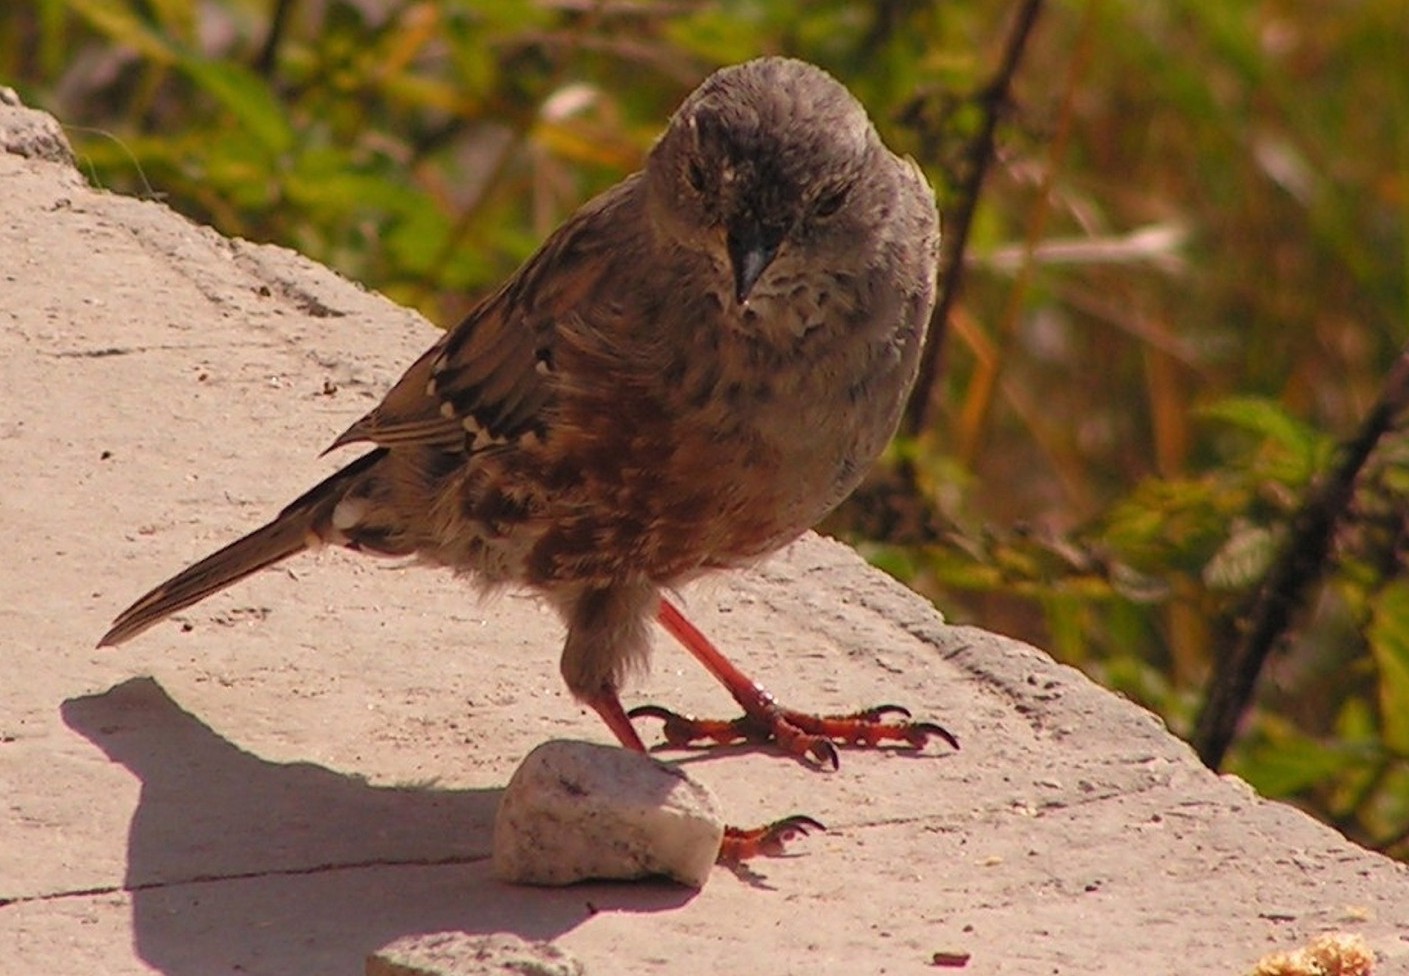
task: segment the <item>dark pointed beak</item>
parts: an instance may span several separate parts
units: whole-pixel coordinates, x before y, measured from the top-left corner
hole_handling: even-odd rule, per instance
[[[781,229],[768,228],[753,220],[745,220],[730,229],[727,235],[726,244],[735,277],[736,298],[740,305],[745,303],[752,289],[762,274],[773,261],[782,242],[785,233]]]

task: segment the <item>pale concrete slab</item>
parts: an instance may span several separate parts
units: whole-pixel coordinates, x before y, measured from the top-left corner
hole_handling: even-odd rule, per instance
[[[665,883],[521,889],[492,880],[488,860],[495,803],[516,764],[537,743],[556,736],[611,742],[605,729],[565,694],[555,666],[562,633],[552,614],[521,593],[481,604],[449,575],[336,553],[302,557],[199,606],[118,651],[92,649],[112,615],[150,585],[262,520],[337,464],[316,453],[375,401],[435,333],[417,317],[286,251],[225,240],[156,205],[91,190],[18,109],[0,106],[0,135],[26,132],[0,160],[0,508],[9,551],[0,580],[0,974],[359,974],[366,955],[409,933],[506,933],[555,942],[595,973],[930,974],[936,951],[972,953],[965,973],[1242,974],[1262,954],[1334,929],[1362,933],[1380,955],[1379,974],[1409,973],[1409,873],[1293,810],[1210,774],[1150,716],[1033,649],[975,629],[947,627],[930,607],[838,545],[811,536],[759,567],[687,591],[691,616],[790,705],[831,710],[897,701],[957,732],[964,750],[845,752],[837,774],[744,748],[672,755],[712,788],[737,824],[806,812],[833,828],[738,876],[720,868],[700,893]],[[661,638],[653,672],[627,697],[713,715],[732,704],[687,655]]]

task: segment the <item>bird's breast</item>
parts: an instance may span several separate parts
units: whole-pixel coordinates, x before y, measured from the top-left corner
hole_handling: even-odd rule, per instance
[[[906,381],[892,322],[878,322],[834,279],[791,278],[785,273],[768,278],[759,296],[742,307],[700,291],[646,315],[622,308],[620,328],[585,327],[560,346],[555,366],[563,381],[542,435],[483,461],[480,477],[467,481],[460,508],[467,520],[494,529],[493,551],[512,553],[510,575],[538,585],[611,583],[639,577],[670,585],[708,569],[754,561],[792,540],[828,513],[858,482],[892,433]]]
[[[756,560],[792,540],[816,522],[849,492],[889,436],[894,410],[877,411],[851,387],[868,381],[837,363],[802,364],[788,360],[791,353],[760,345],[722,342],[712,355],[684,358],[664,367],[654,388],[627,383],[609,393],[585,394],[565,403],[545,442],[519,459],[524,484],[541,486],[542,519],[524,571],[534,583],[609,581],[640,575],[665,584],[684,580],[704,570]]]

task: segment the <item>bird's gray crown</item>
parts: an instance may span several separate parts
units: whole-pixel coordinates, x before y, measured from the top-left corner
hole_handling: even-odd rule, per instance
[[[877,139],[864,109],[840,83],[816,66],[790,59],[764,58],[716,71],[682,104],[652,155],[651,165],[676,196],[697,195],[704,203],[705,221],[724,223],[744,210],[765,223],[792,224],[809,206],[827,207],[827,196],[846,192]]]

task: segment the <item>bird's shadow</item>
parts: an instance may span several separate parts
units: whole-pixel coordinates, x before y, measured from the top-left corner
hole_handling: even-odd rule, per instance
[[[143,960],[167,974],[361,972],[365,956],[403,935],[444,931],[511,932],[530,939],[552,939],[602,911],[658,912],[682,906],[695,892],[665,882],[544,889],[506,885],[491,878],[488,855],[500,790],[381,786],[311,763],[275,763],[241,749],[180,707],[153,678],[133,678],[102,693],[63,702],[63,721],[142,781],[140,797],[129,828],[124,889],[132,900],[134,949]]]

